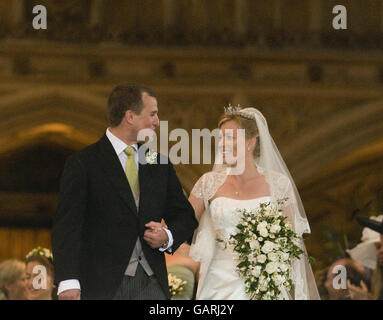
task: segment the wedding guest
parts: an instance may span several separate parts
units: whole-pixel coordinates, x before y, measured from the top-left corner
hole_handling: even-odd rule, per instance
[[[358,285],[362,282],[368,289],[369,285],[369,282],[366,276],[364,267],[358,263],[349,258],[343,258],[336,261],[328,268],[327,273],[326,281],[324,282],[324,286],[327,291],[329,300],[348,300],[352,299],[350,295],[349,285]],[[342,266],[344,267],[346,279],[342,279],[342,270],[337,266]]]
[[[10,300],[27,300],[28,298],[27,284],[25,270],[25,264],[21,261],[15,259],[11,259],[5,261],[0,264],[0,289],[3,293],[3,299]]]
[[[175,300],[190,300],[194,299],[196,286],[195,286],[199,269],[199,263],[190,258],[189,253],[190,247],[187,243],[183,243],[176,252],[172,255],[167,254],[165,255],[168,273],[172,275],[187,282],[182,290],[182,294],[174,296],[170,299]]]
[[[365,286],[361,284],[351,285],[350,289],[352,294],[353,299],[364,300],[368,299],[371,300],[383,300],[383,239],[381,234],[367,227],[363,229],[362,234],[361,243],[352,249],[346,251],[353,259],[371,270],[371,275],[370,279],[371,285],[371,289],[369,293],[366,289]],[[383,221],[383,215],[370,217],[370,218],[381,222]]]
[[[53,300],[55,287],[54,284],[54,271],[52,254],[48,249],[37,247],[30,252],[26,257],[26,272],[28,284],[29,296],[29,300]]]
[[[376,268],[372,271],[371,278],[371,290],[362,282],[358,285],[349,284],[351,299],[356,300],[383,300],[383,235],[379,235],[380,241],[375,243],[376,253],[376,260],[377,264]]]

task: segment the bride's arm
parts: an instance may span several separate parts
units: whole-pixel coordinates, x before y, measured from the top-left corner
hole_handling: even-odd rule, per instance
[[[200,221],[200,219],[202,215],[205,210],[204,199],[202,198],[198,198],[191,193],[188,199],[194,210],[197,221]]]

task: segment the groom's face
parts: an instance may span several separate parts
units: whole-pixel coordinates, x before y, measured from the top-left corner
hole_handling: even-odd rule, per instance
[[[152,131],[152,134],[154,134],[154,131],[159,124],[158,111],[157,103],[157,99],[151,96],[144,92],[142,94],[142,98],[143,106],[139,115],[135,114],[134,113],[132,121],[134,128],[137,134],[138,135],[141,130],[149,131],[146,130]]]

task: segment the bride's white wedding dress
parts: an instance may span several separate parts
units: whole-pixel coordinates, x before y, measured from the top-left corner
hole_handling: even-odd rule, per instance
[[[194,186],[191,193],[200,202],[199,206],[204,206],[204,212],[200,215],[199,226],[195,232],[189,254],[192,258],[200,263],[199,277],[196,298],[209,300],[214,299],[231,300],[240,299],[250,299],[245,290],[245,283],[236,270],[237,262],[230,246],[225,249],[223,244],[215,238],[227,238],[235,231],[241,215],[235,209],[257,209],[262,202],[274,202],[278,200],[285,199],[282,210],[298,237],[311,232],[302,202],[294,182],[269,132],[266,120],[256,108],[246,108],[234,112],[240,117],[254,121],[259,133],[257,138],[260,142],[260,156],[254,159],[254,164],[260,174],[264,176],[270,191],[270,197],[261,197],[248,200],[241,200],[224,197],[218,197],[214,198],[220,188],[225,182],[228,175],[235,174],[232,169],[222,162],[222,150],[219,150],[213,170],[203,175]],[[291,294],[282,286],[281,291],[284,299],[304,300],[311,299],[320,299],[312,269],[306,257],[307,252],[302,238],[297,244],[305,254],[303,258],[291,260],[291,273],[292,287]]]
[[[202,287],[200,289],[200,293],[198,299],[205,300],[248,300],[249,298],[245,291],[245,286],[244,281],[240,277],[236,270],[236,266],[238,262],[234,259],[234,254],[229,247],[225,248],[222,242],[216,241],[215,250]],[[246,200],[241,200],[224,197],[218,197],[212,200],[210,205],[210,209],[213,227],[215,229],[217,237],[228,240],[231,234],[237,233],[236,226],[240,219],[240,214],[235,210],[240,209],[257,209],[261,203],[271,201],[269,196]],[[286,293],[285,299],[290,299]]]

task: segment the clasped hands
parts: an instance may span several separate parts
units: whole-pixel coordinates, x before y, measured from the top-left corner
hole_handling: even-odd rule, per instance
[[[144,240],[148,243],[150,247],[154,249],[162,247],[163,245],[169,241],[168,235],[163,226],[161,223],[151,221],[144,226],[148,228],[147,229],[144,233]]]

